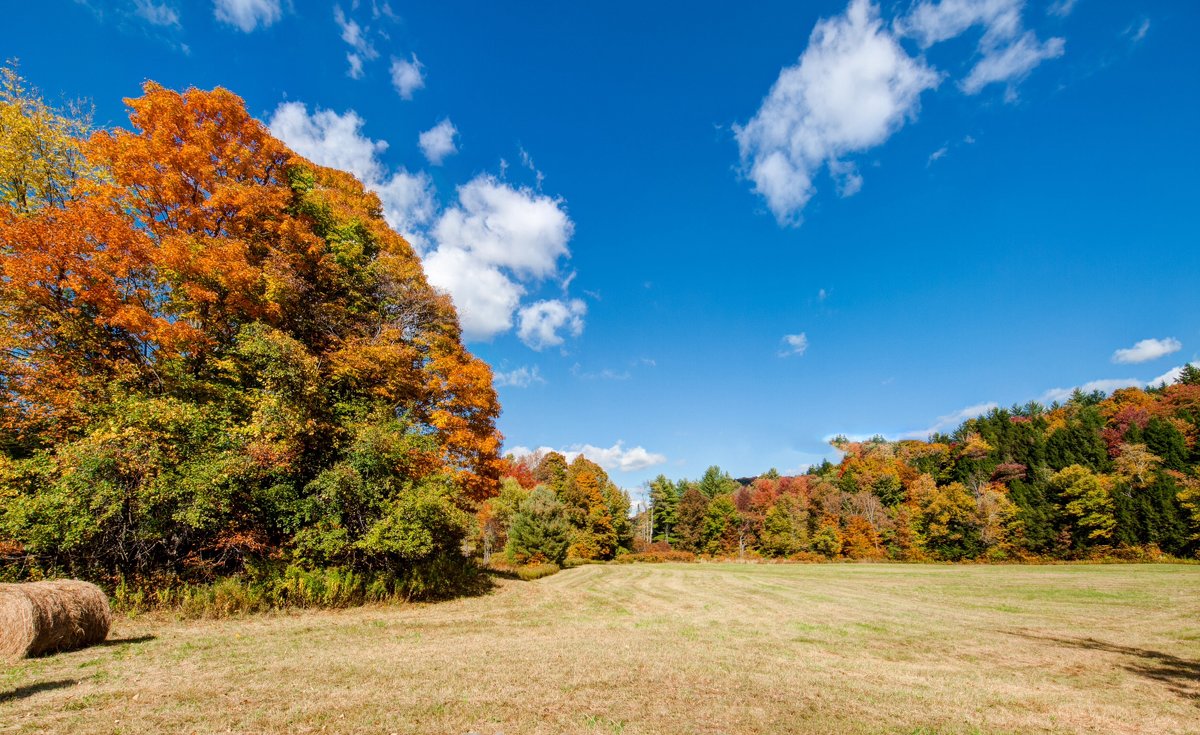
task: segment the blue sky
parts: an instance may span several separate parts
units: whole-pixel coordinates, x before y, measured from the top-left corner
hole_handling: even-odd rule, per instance
[[[172,88],[225,86],[297,150],[322,163],[348,168],[381,195],[390,219],[422,251],[431,280],[456,298],[473,349],[497,370],[507,447],[585,451],[629,488],[656,474],[696,477],[714,463],[739,476],[800,469],[834,452],[824,443],[831,434],[917,436],[993,405],[1052,398],[1079,384],[1107,388],[1153,380],[1200,356],[1200,182],[1200,50],[1192,39],[1200,11],[1196,2],[954,0],[905,2],[602,3],[311,2],[307,0],[60,0],[7,7],[0,48],[51,99],[89,98],[101,125],[125,124],[122,102],[150,78]]]

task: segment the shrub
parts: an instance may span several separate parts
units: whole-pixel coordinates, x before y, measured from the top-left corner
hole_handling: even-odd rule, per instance
[[[621,555],[616,558],[617,563],[662,563],[671,562],[690,563],[696,561],[696,555],[691,552],[672,550],[668,549],[664,551],[650,551],[638,553],[630,553]]]
[[[560,566],[550,563],[543,563],[541,564],[524,565],[517,568],[517,574],[522,580],[529,581],[552,575],[560,571]]]

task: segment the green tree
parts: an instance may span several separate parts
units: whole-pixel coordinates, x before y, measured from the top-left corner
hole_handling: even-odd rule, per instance
[[[707,508],[703,519],[702,548],[704,552],[711,554],[732,553],[738,546],[738,529],[742,519],[730,495],[721,495],[712,499]]]
[[[841,553],[843,545],[843,537],[837,526],[830,523],[822,523],[812,537],[812,546],[813,550],[832,559]]]
[[[679,502],[679,495],[676,485],[664,475],[661,474],[650,483],[649,490],[650,507],[653,515],[653,538],[671,542],[671,533],[677,522],[677,510]]]
[[[552,451],[543,456],[534,471],[534,477],[538,484],[544,484],[556,493],[561,494],[567,482],[568,468],[568,463],[564,455]]]
[[[723,471],[718,466],[714,465],[708,468],[698,483],[698,489],[707,497],[711,499],[723,494],[731,494],[738,489],[739,485],[729,474]]]
[[[694,486],[688,486],[680,499],[677,512],[677,524],[676,529],[679,537],[678,544],[681,549],[698,553],[704,551],[705,535],[705,520],[710,500]]]
[[[1116,523],[1110,478],[1103,477],[1080,465],[1071,465],[1050,477],[1050,484],[1065,502],[1063,509],[1067,517],[1071,519],[1075,532],[1076,543],[1080,545],[1111,540]]]
[[[926,551],[939,558],[955,561],[973,557],[983,550],[983,542],[977,517],[976,501],[968,489],[961,482],[954,482],[934,487],[920,499],[917,523]]]
[[[539,485],[519,506],[518,510],[513,516],[508,532],[506,551],[510,559],[516,563],[527,563],[542,560],[561,565],[566,557],[574,531],[567,518],[566,509],[550,489]]]
[[[763,551],[770,556],[779,557],[789,556],[808,548],[808,512],[801,499],[793,494],[786,494],[779,497],[766,514],[763,525],[762,540]]]

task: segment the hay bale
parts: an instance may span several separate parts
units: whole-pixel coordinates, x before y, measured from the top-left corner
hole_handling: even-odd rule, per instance
[[[95,585],[77,580],[52,581],[18,584],[0,584],[0,659],[9,661],[56,651],[64,651],[96,644],[106,639],[111,623],[111,614],[106,594]]]

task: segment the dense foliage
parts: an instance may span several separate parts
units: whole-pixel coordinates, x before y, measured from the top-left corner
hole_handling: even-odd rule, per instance
[[[697,483],[660,476],[649,485],[649,509],[633,521],[643,541],[669,542],[676,549],[714,555],[760,555],[769,557],[938,560],[1126,557],[1196,556],[1200,551],[1200,370],[1188,365],[1176,384],[1145,390],[1134,388],[1116,390],[1112,395],[1076,393],[1065,405],[1028,404],[966,421],[952,435],[936,435],[928,441],[833,441],[843,457],[839,464],[823,463],[802,476],[780,477],[775,471],[740,484],[713,466]]]
[[[547,562],[561,565],[566,560],[610,560],[631,548],[633,539],[629,516],[630,503],[627,495],[614,484],[600,466],[580,455],[570,462],[559,452],[507,460],[504,470],[505,477],[499,495],[483,504],[479,514],[480,543],[485,556],[503,549],[509,561],[518,564]]]
[[[477,505],[498,491],[498,404],[489,367],[465,351],[452,302],[428,286],[413,248],[384,223],[380,201],[349,174],[312,164],[291,151],[246,112],[243,101],[226,90],[174,92],[147,82],[142,97],[129,100],[131,129],[89,131],[85,118],[49,107],[6,68],[0,98],[0,555],[10,579],[63,573],[109,583],[161,587],[237,574],[285,577],[316,569],[341,569],[397,585],[437,591],[429,575],[459,571]]]

